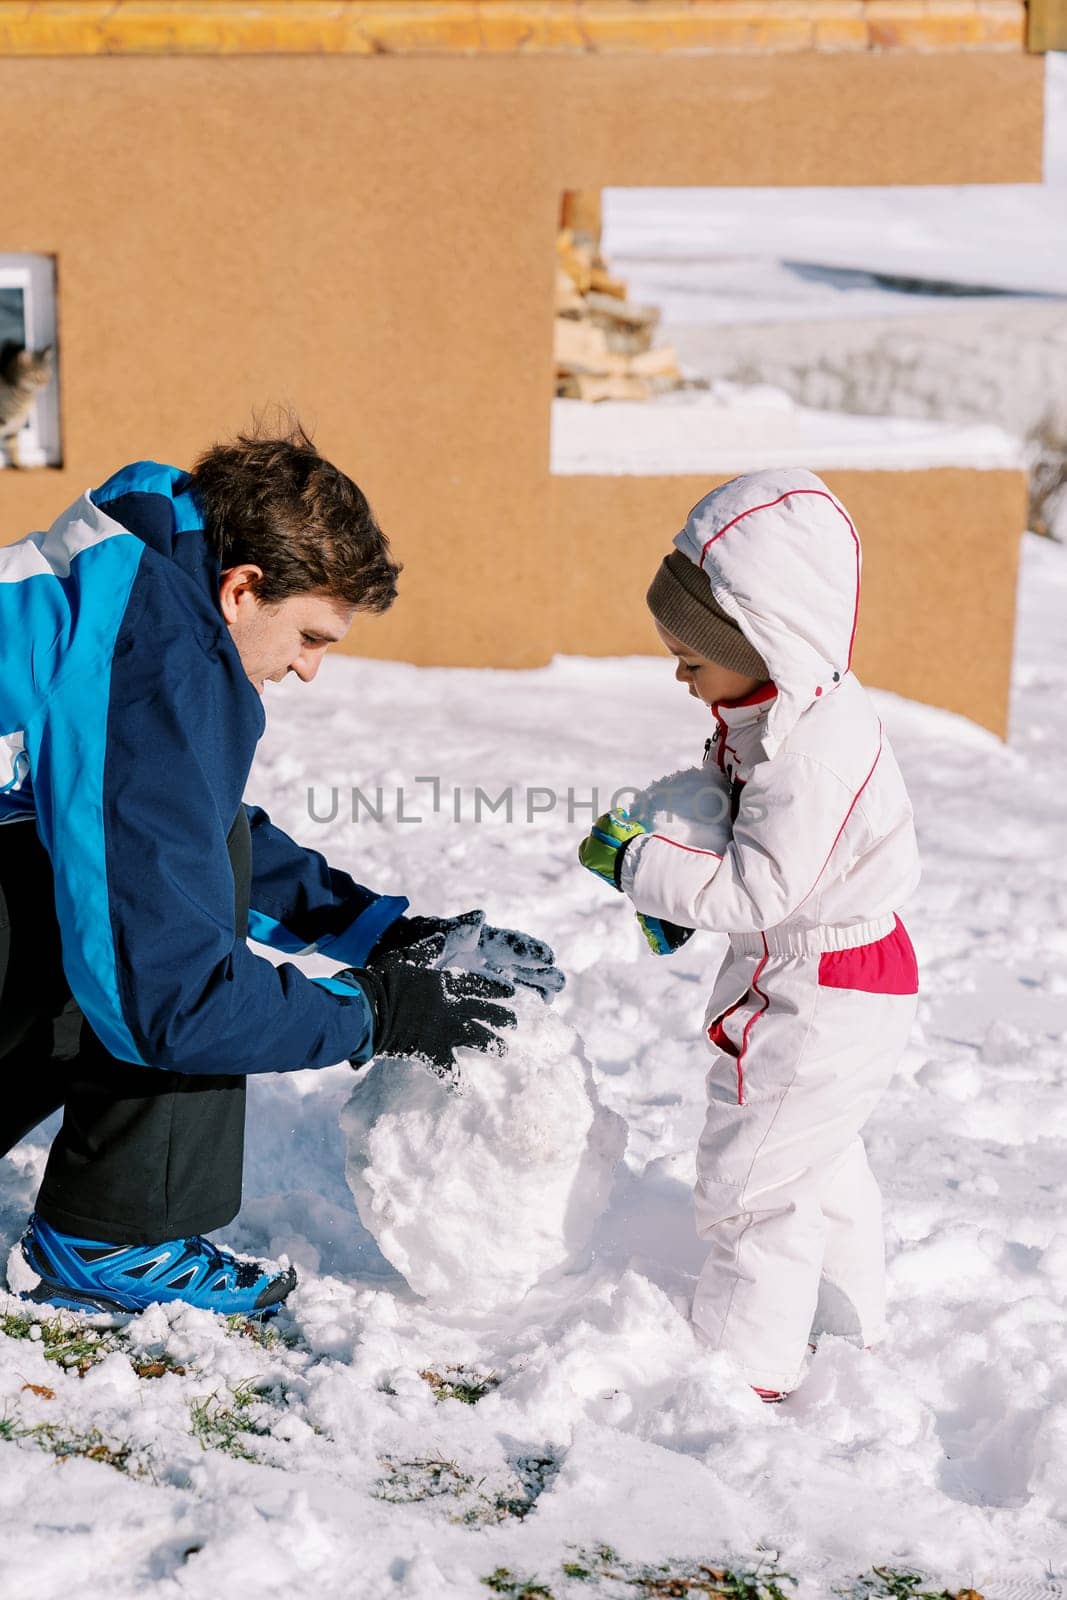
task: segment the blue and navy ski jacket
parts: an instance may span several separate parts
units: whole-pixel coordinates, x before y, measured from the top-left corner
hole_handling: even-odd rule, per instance
[[[372,1054],[373,1016],[362,992],[331,979],[310,980],[291,962],[276,967],[235,936],[233,875],[226,843],[266,721],[260,697],[246,675],[219,606],[220,567],[203,532],[203,518],[183,472],[171,467],[140,461],[83,495],[50,529],[0,549],[0,826],[34,825],[52,861],[65,973],[75,1000],[106,1047],[121,1060],[188,1073],[254,1073],[319,1067]],[[408,906],[403,898],[377,896],[290,839],[259,808],[247,807],[252,843],[250,937],[288,953],[319,951],[342,963],[362,965],[377,938]]]

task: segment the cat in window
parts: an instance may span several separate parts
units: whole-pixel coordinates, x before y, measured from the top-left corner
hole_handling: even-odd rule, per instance
[[[51,346],[35,352],[13,341],[7,341],[0,348],[0,443],[9,464],[16,467],[20,465],[19,436],[39,393],[46,387],[52,376],[53,364]]]

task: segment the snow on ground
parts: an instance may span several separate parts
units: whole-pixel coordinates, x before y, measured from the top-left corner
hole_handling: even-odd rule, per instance
[[[953,1587],[970,1582],[991,1598],[1067,1591],[1067,834],[1062,817],[1067,778],[1067,549],[1027,538],[1012,733],[1007,747],[961,719],[884,694],[878,697],[916,802],[926,877],[907,915],[925,975],[920,1021],[902,1068],[869,1127],[871,1158],[886,1193],[893,1336],[875,1353],[824,1339],[803,1388],[783,1407],[766,1408],[692,1337],[685,1312],[700,1259],[689,1207],[705,1063],[698,1026],[722,941],[702,935],[671,961],[649,956],[627,908],[575,864],[581,829],[615,792],[700,759],[706,716],[674,681],[667,660],[560,660],[538,673],[426,670],[345,658],[328,660],[317,685],[269,687],[269,725],[249,790],[286,827],[380,889],[404,890],[428,913],[484,906],[493,920],[532,928],[554,940],[570,979],[557,1015],[583,1042],[602,1102],[628,1123],[628,1150],[586,1258],[509,1310],[422,1303],[362,1229],[346,1180],[340,1115],[357,1081],[348,1067],[251,1081],[246,1207],[227,1235],[239,1247],[290,1253],[302,1280],[269,1348],[194,1310],[150,1311],[91,1351],[63,1349],[0,1313],[0,1450],[5,1597],[209,1600],[246,1591],[293,1600],[476,1600],[497,1568],[542,1583],[556,1600],[641,1593],[616,1581],[566,1577],[560,1565],[602,1541],[632,1563],[674,1558],[782,1567],[810,1600],[877,1564],[914,1567]],[[0,1245],[17,1238],[42,1168],[47,1135],[41,1131],[0,1168]],[[472,1259],[499,1248],[496,1214],[457,1214]],[[404,1174],[413,1202],[433,1187],[416,1165]],[[128,1448],[124,1473],[105,1458]]]

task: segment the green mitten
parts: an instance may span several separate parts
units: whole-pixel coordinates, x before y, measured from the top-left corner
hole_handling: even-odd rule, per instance
[[[581,843],[578,853],[581,864],[610,885],[621,891],[621,875],[622,859],[626,848],[634,839],[648,832],[644,826],[630,819],[624,810],[618,809],[602,815],[594,823],[589,834]]]

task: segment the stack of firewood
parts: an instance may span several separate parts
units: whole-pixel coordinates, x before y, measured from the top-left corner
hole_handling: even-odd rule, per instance
[[[565,195],[557,246],[554,346],[557,396],[588,401],[613,400],[645,400],[656,394],[688,386],[680,371],[673,347],[653,345],[660,314],[657,308],[639,306],[628,301],[626,284],[611,273],[599,249],[599,196]]]

